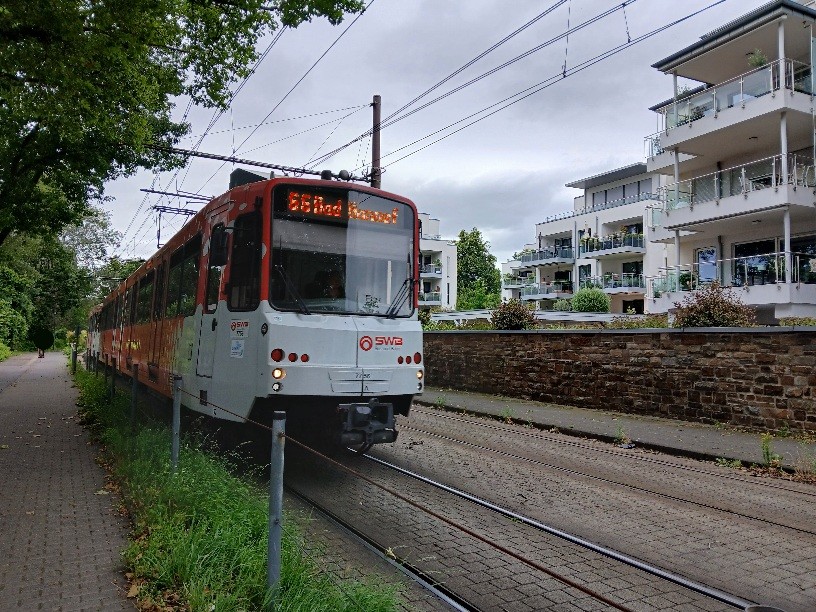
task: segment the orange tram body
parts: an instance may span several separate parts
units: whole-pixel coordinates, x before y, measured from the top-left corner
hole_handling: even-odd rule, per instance
[[[110,365],[123,376],[133,376],[138,367],[138,381],[160,395],[172,398],[174,377],[180,377],[182,404],[191,410],[229,421],[270,421],[272,411],[287,411],[287,427],[337,443],[366,446],[396,440],[395,414],[407,415],[413,395],[423,390],[422,332],[417,316],[419,222],[414,204],[403,197],[365,186],[336,181],[289,178],[274,178],[241,184],[211,201],[160,249],[91,311],[87,348],[89,358]]]

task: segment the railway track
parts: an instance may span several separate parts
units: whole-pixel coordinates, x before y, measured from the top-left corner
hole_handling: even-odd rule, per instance
[[[558,608],[568,601],[587,610],[673,609],[682,607],[706,610],[744,609],[753,602],[672,573],[551,526],[455,488],[428,479],[377,458],[348,455],[331,467],[312,457],[298,455],[287,459],[287,486],[386,553],[428,579],[462,610],[542,610]],[[356,477],[363,472],[368,480]],[[383,489],[375,490],[371,481]]]
[[[576,476],[591,479],[691,505],[761,522],[805,534],[816,536],[816,530],[780,521],[776,518],[770,518],[711,503],[707,503],[632,483],[593,474],[586,470],[573,469],[549,463],[530,457],[449,435],[405,424],[403,430],[417,432],[474,448],[478,450],[525,462],[550,470],[560,471]],[[808,491],[803,488],[796,489],[771,484],[763,480],[736,477],[709,470],[695,469],[682,464],[665,461],[642,455],[621,453],[589,444],[577,444],[560,440],[553,436],[542,436],[483,424],[474,419],[473,423],[495,430],[562,444],[575,448],[602,454],[613,455],[617,458],[642,462],[692,472],[696,474],[737,481],[749,486],[794,493],[809,497],[816,497],[816,491]],[[468,420],[456,419],[467,424]]]

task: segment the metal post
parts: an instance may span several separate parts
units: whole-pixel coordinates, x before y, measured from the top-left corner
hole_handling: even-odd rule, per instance
[[[372,150],[371,186],[377,188],[381,188],[381,170],[380,165],[381,161],[380,156],[381,108],[381,95],[374,95],[372,104],[373,110]]]
[[[72,374],[76,374],[77,364],[77,346],[76,342],[72,345],[71,358],[72,370]]]
[[[132,369],[132,388],[131,395],[130,418],[130,424],[132,429],[135,425],[136,415],[136,410],[138,398],[138,372],[139,368],[138,364],[133,364]]]
[[[276,588],[280,580],[282,512],[283,500],[284,449],[285,439],[285,425],[286,413],[282,411],[274,411],[273,416],[270,472],[269,507],[268,566],[268,587],[271,592]]]
[[[171,472],[175,474],[178,466],[179,452],[180,418],[181,392],[181,376],[173,375],[173,405],[172,428],[171,468]]]

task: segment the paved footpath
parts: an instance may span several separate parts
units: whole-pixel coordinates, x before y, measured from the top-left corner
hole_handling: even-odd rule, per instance
[[[126,544],[126,522],[115,510],[117,500],[105,490],[104,471],[94,462],[97,450],[77,421],[76,391],[73,387],[64,354],[53,352],[40,359],[34,353],[17,356],[0,363],[0,610],[107,611],[136,609],[125,597],[126,587],[120,553]]]

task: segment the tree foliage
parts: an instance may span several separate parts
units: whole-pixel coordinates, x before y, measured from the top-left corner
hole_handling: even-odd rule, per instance
[[[483,237],[481,233],[476,227],[469,231],[461,230],[457,239],[457,310],[463,310],[492,308],[500,304],[501,277],[500,272],[496,266],[496,258],[489,252],[490,244]]]
[[[675,309],[673,327],[750,327],[756,325],[756,312],[750,307],[742,303],[740,299],[729,289],[724,289],[714,282],[686,296],[682,303],[675,303]]]
[[[494,309],[491,316],[491,323],[494,329],[501,330],[519,330],[532,329],[536,327],[536,320],[530,307],[515,298],[504,302]]]
[[[232,84],[249,74],[259,39],[282,25],[293,27],[316,16],[325,16],[334,24],[341,20],[345,12],[361,10],[360,0],[282,0],[273,4],[262,0],[137,0],[89,3],[79,0],[9,0],[0,7],[0,245],[13,231],[51,235],[82,218],[90,201],[101,196],[105,181],[135,172],[139,168],[168,169],[182,165],[183,159],[152,147],[174,145],[189,127],[171,117],[174,96],[185,95],[201,106],[226,108]]]
[[[587,287],[579,290],[574,294],[571,303],[572,311],[577,312],[597,312],[608,313],[610,310],[610,297],[600,289],[591,287]]]

